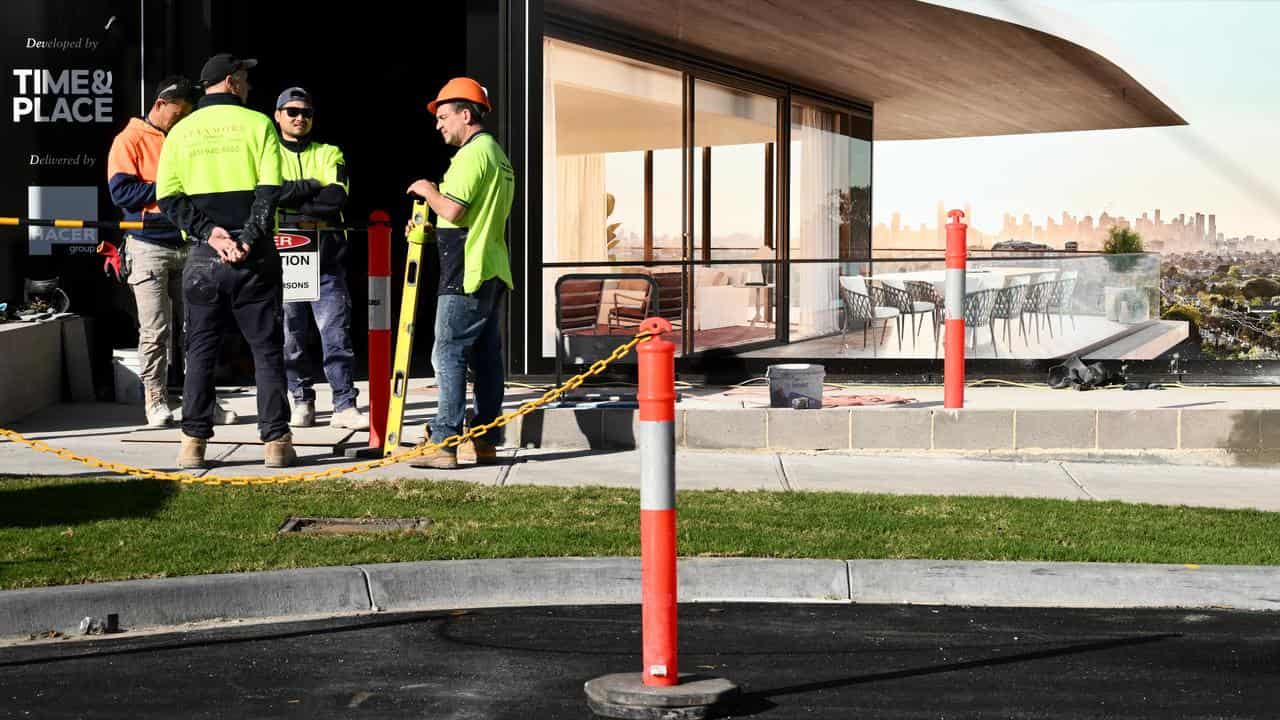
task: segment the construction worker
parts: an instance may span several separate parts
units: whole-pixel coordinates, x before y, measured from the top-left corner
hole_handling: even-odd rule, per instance
[[[475,80],[463,77],[450,80],[428,106],[445,143],[458,148],[439,186],[423,178],[412,183],[406,192],[423,198],[438,216],[437,245],[440,258],[440,281],[432,358],[439,394],[437,414],[424,441],[439,442],[462,431],[466,402],[466,372],[469,365],[474,373],[475,415],[472,426],[490,423],[501,413],[504,393],[504,366],[501,333],[506,296],[513,287],[508,251],[504,234],[514,195],[514,171],[504,151],[483,125],[483,118],[492,108],[487,91]],[[411,460],[410,466],[443,469],[459,467],[454,448],[439,448]],[[500,428],[473,440],[478,463],[494,463],[502,440]]]
[[[199,76],[206,92],[195,111],[171,132],[159,159],[156,191],[160,207],[192,243],[183,273],[187,342],[181,445],[177,464],[183,468],[205,468],[206,441],[213,436],[214,368],[226,319],[232,316],[254,355],[257,395],[258,427],[268,468],[289,466],[296,458],[289,429],[283,356],[281,260],[274,244],[275,214],[281,183],[279,139],[269,118],[244,106],[250,87],[247,72],[258,63],[223,53],[209,58]]]
[[[292,87],[281,92],[276,101],[275,119],[280,131],[283,182],[278,219],[281,227],[316,227],[319,250],[319,300],[312,302],[291,302],[284,305],[284,358],[289,391],[294,403],[290,421],[291,427],[311,427],[315,420],[314,363],[308,351],[313,316],[321,340],[324,374],[333,392],[333,412],[328,423],[333,427],[367,431],[370,419],[356,407],[358,392],[353,383],[355,358],[351,334],[351,300],[343,264],[348,245],[345,231],[321,229],[343,223],[342,210],[348,198],[349,182],[343,153],[338,147],[313,141],[314,107],[311,95],[302,87]]]
[[[169,345],[181,323],[181,273],[187,252],[186,242],[178,230],[169,228],[149,228],[126,234],[121,249],[125,259],[122,274],[134,294],[139,326],[139,361],[144,392],[144,409],[147,425],[151,427],[165,427],[173,421],[173,409],[167,389]],[[186,77],[170,76],[161,81],[157,87],[153,104],[145,116],[130,119],[126,126],[113,140],[108,158],[108,187],[113,204],[122,209],[125,221],[138,221],[162,216],[156,201],[156,167],[166,135],[182,118],[191,113],[201,91]],[[235,413],[219,405],[215,410],[215,420],[229,424],[237,420]]]

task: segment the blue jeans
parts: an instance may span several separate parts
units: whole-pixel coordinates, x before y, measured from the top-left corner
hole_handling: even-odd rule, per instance
[[[494,278],[484,281],[475,293],[439,295],[438,301],[432,362],[439,392],[437,415],[431,423],[430,440],[437,443],[462,432],[466,405],[466,370],[469,365],[475,374],[474,389],[476,412],[472,426],[487,424],[498,417],[502,409],[505,375],[501,335],[507,286],[501,279]],[[502,428],[495,428],[482,437],[491,444],[498,445],[503,441]]]
[[[307,351],[311,335],[311,320],[313,316],[320,335],[323,359],[323,372],[332,389],[334,412],[356,406],[358,392],[353,382],[355,360],[351,336],[351,302],[345,271],[341,265],[327,269],[321,266],[319,300],[312,302],[293,302],[284,304],[284,359],[289,391],[296,401],[315,401],[313,386],[316,373],[314,360]]]

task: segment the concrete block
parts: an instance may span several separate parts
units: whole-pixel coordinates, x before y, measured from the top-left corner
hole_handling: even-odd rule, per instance
[[[1096,430],[1097,414],[1095,410],[1019,410],[1015,411],[1015,448],[1050,448],[1092,449],[1096,447]]]
[[[1243,449],[1256,450],[1261,449],[1261,410],[1204,409],[1181,409],[1181,449]]]
[[[1093,607],[1102,608],[1141,607],[1219,607],[1274,611],[1280,609],[1280,568],[1243,566],[1201,566],[1134,564],[940,561],[931,560],[849,560],[851,600],[856,603],[899,603],[1023,607]]]
[[[768,447],[772,449],[807,450],[846,449],[850,447],[849,433],[850,409],[836,409],[810,410],[766,409]]]
[[[640,562],[638,558],[534,558],[529,559],[466,560],[379,564],[362,566],[367,575],[373,604],[380,610],[432,609],[554,604],[640,603]]]
[[[1264,449],[1280,449],[1280,410],[1265,410],[1261,412],[1260,424],[1261,430],[1261,444]]]
[[[632,449],[637,447],[639,435],[638,428],[638,411],[629,409],[606,408],[601,410],[602,416],[602,441],[605,447],[612,449]]]
[[[766,447],[766,409],[702,410],[684,410],[684,446],[691,448],[712,449],[757,449]]]
[[[322,568],[101,583],[47,588],[13,590],[0,593],[0,636],[17,636],[52,630],[64,631],[76,627],[83,617],[118,613],[121,626],[126,629],[150,626],[167,626],[219,618],[247,618],[370,611],[363,574],[354,567]]]
[[[933,449],[959,449],[970,450],[1013,449],[1013,410],[933,410]]]
[[[1177,449],[1177,436],[1178,410],[1098,410],[1098,448],[1103,450],[1114,449]]]
[[[0,352],[0,423],[8,423],[57,403],[61,397],[63,359],[62,353],[61,324],[58,320],[39,323],[0,323],[0,348],[7,348]]]
[[[741,600],[849,600],[849,593],[846,562],[834,560],[766,559],[748,558],[681,558],[678,567],[678,586],[680,601]]]
[[[602,411],[598,409],[555,408],[536,411],[523,417],[518,429],[508,433],[507,443],[514,443],[517,439],[520,447],[549,447],[579,449],[595,449],[605,447],[602,420]]]
[[[856,408],[851,411],[852,449],[930,449],[932,445],[932,418],[930,409],[884,408]]]
[[[90,353],[84,317],[70,316],[61,320],[61,332],[64,372],[69,390],[71,402],[93,402],[96,398],[93,383],[92,373],[89,361]]]

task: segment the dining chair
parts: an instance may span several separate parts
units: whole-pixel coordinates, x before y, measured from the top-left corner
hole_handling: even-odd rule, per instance
[[[901,338],[905,325],[906,317],[910,316],[912,333],[913,349],[915,345],[918,332],[916,316],[928,314],[936,320],[936,305],[930,302],[922,300],[916,300],[901,281],[880,281],[878,284],[884,295],[884,304],[899,311],[898,321],[899,345],[901,345]],[[935,321],[935,351],[937,343],[937,326]]]
[[[1060,326],[1060,332],[1063,332],[1063,314],[1069,315],[1072,321],[1074,331],[1076,327],[1074,316],[1074,294],[1078,275],[1077,271],[1067,271],[1062,273],[1061,278],[1055,282],[1051,296],[1046,308],[1046,320],[1049,312],[1058,315]]]
[[[935,352],[937,356],[940,329],[945,319],[945,297],[932,283],[925,281],[906,281],[904,284],[913,301],[932,304],[933,308],[932,315]]]
[[[842,320],[842,339],[844,350],[848,350],[847,332],[851,324],[855,321],[863,322],[863,346],[865,350],[868,332],[876,321],[883,320],[881,338],[873,346],[873,355],[877,352],[878,346],[882,343],[890,319],[900,319],[900,314],[897,308],[885,305],[879,288],[868,285],[863,277],[857,276],[841,276],[839,288],[843,307]],[[899,333],[899,349],[901,349],[901,333]]]
[[[1019,323],[1019,332],[1024,338],[1024,344],[1029,348],[1023,317],[1023,306],[1029,286],[1025,279],[1015,279],[1012,284],[997,291],[991,316],[994,330],[994,320],[1004,320],[1003,335],[1011,353],[1013,353],[1011,333],[1011,324],[1013,319],[1017,319]]]
[[[1000,288],[990,288],[966,295],[964,309],[965,327],[969,334],[972,347],[976,347],[976,334],[979,327],[985,326],[989,329],[994,353],[998,356],[995,334],[992,324],[992,314],[995,304],[996,297],[1001,290]]]

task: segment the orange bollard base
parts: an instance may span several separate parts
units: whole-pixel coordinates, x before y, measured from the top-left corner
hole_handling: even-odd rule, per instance
[[[734,699],[738,694],[739,688],[728,680],[685,673],[679,674],[679,684],[670,686],[645,686],[641,672],[606,675],[589,681],[584,685],[589,707],[595,715],[611,718],[641,718],[695,720],[715,716],[722,705]]]

